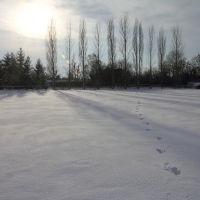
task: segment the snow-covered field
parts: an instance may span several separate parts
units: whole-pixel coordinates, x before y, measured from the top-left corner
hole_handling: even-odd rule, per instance
[[[87,90],[55,91],[51,90],[45,91],[0,91],[0,200],[94,200],[98,199],[115,200],[200,200],[200,90],[164,90],[156,89],[150,90],[146,89],[136,90],[124,90]]]

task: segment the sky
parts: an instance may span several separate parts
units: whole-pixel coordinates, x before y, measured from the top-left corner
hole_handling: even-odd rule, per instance
[[[199,10],[200,4],[200,0],[170,0],[166,1],[162,0],[108,0],[55,0],[45,0],[41,1],[37,0],[0,0],[0,60],[8,52],[12,52],[16,53],[20,47],[24,50],[26,56],[30,56],[33,66],[39,57],[46,66],[45,47],[45,36],[47,32],[47,28],[50,21],[53,18],[56,24],[56,28],[58,44],[57,43],[58,61],[58,70],[61,75],[65,75],[67,71],[67,64],[63,57],[65,53],[66,44],[65,42],[67,25],[71,20],[72,28],[72,35],[74,42],[73,51],[75,55],[75,59],[78,63],[78,43],[79,25],[80,19],[85,19],[87,28],[88,48],[87,55],[91,54],[94,49],[93,31],[96,23],[99,22],[101,26],[101,37],[103,49],[102,59],[107,63],[107,47],[106,43],[107,31],[107,20],[113,18],[115,25],[115,32],[118,43],[119,39],[119,21],[124,13],[128,13],[131,21],[130,23],[131,33],[136,18],[141,21],[144,33],[144,69],[147,64],[145,56],[149,26],[154,25],[157,37],[160,27],[163,26],[167,40],[167,54],[170,50],[172,41],[171,30],[173,26],[179,25],[182,32],[182,40],[185,48],[184,49],[185,56],[188,60],[200,53],[199,49],[200,43],[200,28],[199,23],[200,15]],[[155,45],[155,61],[157,56]],[[120,57],[119,50],[116,57]]]

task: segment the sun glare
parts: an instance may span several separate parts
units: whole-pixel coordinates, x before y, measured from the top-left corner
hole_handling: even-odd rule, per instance
[[[22,7],[20,13],[19,11],[19,16],[17,20],[18,25],[20,29],[20,33],[22,31],[26,36],[37,37],[43,37],[47,29],[48,24],[52,16],[51,15],[51,11],[48,7],[43,4],[38,2],[39,3],[30,4]]]

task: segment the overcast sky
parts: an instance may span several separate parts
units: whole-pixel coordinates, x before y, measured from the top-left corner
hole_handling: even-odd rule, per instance
[[[101,23],[101,35],[104,46],[104,54],[103,59],[107,62],[107,57],[106,36],[107,32],[106,23],[108,19],[112,18],[114,19],[116,35],[119,40],[119,31],[118,26],[120,17],[125,13],[128,12],[131,20],[131,30],[134,25],[135,18],[142,22],[144,33],[144,38],[145,46],[146,48],[147,32],[149,26],[153,24],[155,27],[157,37],[160,27],[163,25],[167,39],[167,54],[171,47],[171,28],[176,25],[180,25],[182,32],[182,39],[185,46],[185,55],[188,60],[200,53],[199,46],[200,48],[200,14],[199,10],[200,4],[200,0],[55,0],[5,0],[0,0],[0,59],[2,59],[6,52],[12,52],[16,53],[21,46],[25,52],[26,56],[30,55],[33,66],[37,58],[41,58],[44,65],[46,65],[45,52],[45,36],[48,24],[52,16],[56,22],[57,35],[58,41],[58,62],[59,72],[63,74],[66,63],[62,56],[65,51],[66,24],[71,20],[74,45],[75,58],[78,60],[77,48],[78,46],[78,31],[80,19],[85,18],[87,26],[88,46],[88,54],[91,54],[93,50],[93,32],[96,21]],[[144,62],[145,60],[145,49],[144,51]]]

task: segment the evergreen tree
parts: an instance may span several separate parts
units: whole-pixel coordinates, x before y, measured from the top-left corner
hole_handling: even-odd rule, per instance
[[[46,76],[45,71],[43,65],[44,64],[42,64],[40,59],[38,59],[35,65],[35,70],[34,68],[35,74],[35,83],[37,88],[45,88],[46,86]]]
[[[29,56],[27,56],[26,60],[24,62],[22,76],[23,86],[31,86],[31,61]]]
[[[22,49],[21,47],[19,51],[18,51],[16,56],[17,66],[19,74],[19,85],[22,86],[23,84],[23,77],[24,73],[23,75],[24,69],[23,71],[24,66],[25,54],[23,50]]]
[[[10,78],[9,82],[11,86],[14,86],[18,84],[19,80],[19,78],[17,68],[16,56],[15,55],[12,51],[10,55],[11,59],[11,63],[9,71]]]
[[[4,56],[2,60],[2,85],[6,86],[9,85],[9,77],[10,75],[9,73],[10,69],[9,71],[11,64],[11,58],[10,53],[7,52]]]

